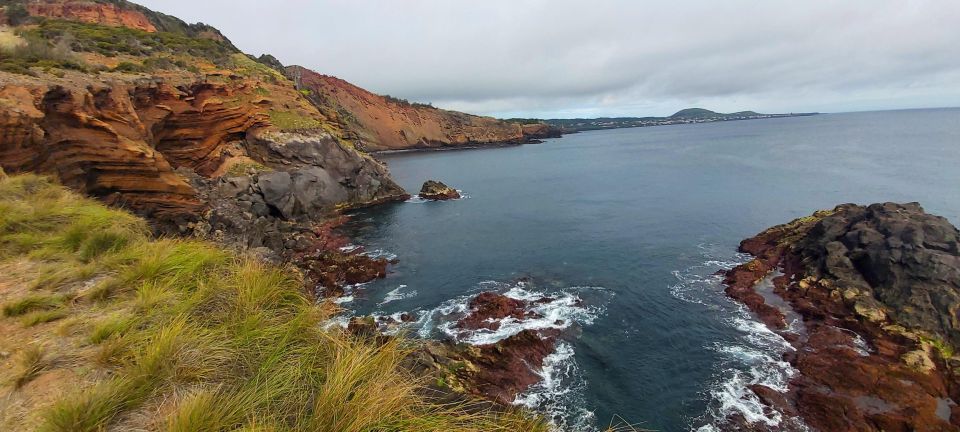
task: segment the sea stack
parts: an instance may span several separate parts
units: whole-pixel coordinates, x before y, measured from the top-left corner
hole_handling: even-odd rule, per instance
[[[457,190],[450,187],[441,182],[432,180],[428,180],[423,185],[418,196],[423,199],[434,200],[448,200],[461,198],[461,196]]]

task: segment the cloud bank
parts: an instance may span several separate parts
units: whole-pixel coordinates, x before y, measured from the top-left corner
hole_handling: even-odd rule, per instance
[[[251,54],[271,53],[286,64],[301,64],[322,73],[335,75],[375,92],[466,111],[499,116],[565,117],[666,115],[684,107],[701,106],[720,111],[753,110],[771,112],[840,111],[960,105],[960,1],[869,0],[784,2],[685,0],[669,2],[601,0],[589,2],[566,0],[488,0],[481,2],[437,0],[331,0],[321,1],[203,0],[139,0],[141,4],[191,22],[202,21],[220,28],[238,47]]]

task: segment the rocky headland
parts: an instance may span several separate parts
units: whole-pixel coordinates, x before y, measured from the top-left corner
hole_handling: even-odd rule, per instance
[[[437,108],[427,104],[413,103],[400,99],[375,94],[335,77],[316,73],[300,66],[288,66],[287,73],[308,95],[316,104],[338,114],[344,123],[344,128],[350,131],[350,139],[367,152],[419,149],[467,148],[480,146],[518,144],[537,141],[541,139],[559,136],[559,129],[540,123],[522,125],[501,120]]]
[[[799,373],[792,379],[786,394],[759,385],[751,388],[769,408],[820,431],[935,431],[960,430],[960,379],[957,374],[960,361],[954,350],[960,340],[960,257],[958,245],[959,232],[946,219],[925,213],[918,203],[859,205],[847,204],[769,229],[741,243],[740,249],[755,258],[725,273],[726,294],[746,304],[767,325],[778,332],[795,348],[784,357]],[[757,288],[759,282],[772,277],[773,294],[786,302],[769,301]],[[745,430],[770,430],[765,425],[743,424],[742,419],[731,419],[732,425]],[[803,323],[797,329],[788,325],[785,316],[798,313]],[[796,424],[786,430],[803,430]]]

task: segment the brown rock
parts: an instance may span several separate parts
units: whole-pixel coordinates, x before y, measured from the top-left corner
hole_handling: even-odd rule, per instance
[[[542,138],[553,133],[538,127],[527,127],[489,117],[484,117],[440,109],[428,105],[412,103],[374,94],[338,78],[315,73],[299,66],[287,67],[288,75],[300,80],[302,86],[321,96],[314,101],[333,112],[344,112],[349,114],[340,118],[345,129],[350,130],[363,149],[374,151],[455,147],[466,147],[496,144],[519,144],[531,139]]]
[[[449,200],[462,198],[458,191],[448,186],[441,182],[431,180],[427,180],[423,185],[420,191],[419,196],[424,199],[435,200]]]

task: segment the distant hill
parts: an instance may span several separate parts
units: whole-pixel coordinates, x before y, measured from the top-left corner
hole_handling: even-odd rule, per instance
[[[668,118],[673,119],[695,119],[728,118],[759,117],[767,116],[767,114],[762,114],[752,111],[744,111],[726,114],[716,112],[702,108],[688,108],[677,112]]]
[[[543,120],[539,119],[521,118],[508,119],[507,121],[523,124],[534,123],[544,123],[559,128],[565,133],[594,130],[639,127],[694,123],[704,123],[722,121],[745,120],[785,117],[815,115],[815,113],[764,114],[751,111],[743,111],[732,113],[720,113],[702,108],[688,108],[679,111],[668,117],[612,117],[590,118],[560,119],[551,119]]]

